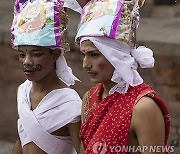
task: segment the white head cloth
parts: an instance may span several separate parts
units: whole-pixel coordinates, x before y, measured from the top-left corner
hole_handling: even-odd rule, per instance
[[[62,7],[66,7],[71,9],[79,13],[83,12],[82,11],[82,9],[78,2],[75,0],[63,0],[64,2],[64,6]]]
[[[75,80],[78,81],[80,81],[78,78],[73,75],[72,70],[70,67],[68,67],[66,60],[64,56],[64,52],[62,50],[60,57],[57,59],[56,64],[56,71],[58,78],[62,81],[67,85],[69,85],[67,86],[73,85],[75,84]]]
[[[73,75],[72,70],[70,67],[68,67],[67,63],[63,54],[64,54],[63,52],[56,62],[56,71],[57,75],[66,85],[71,86],[69,85],[73,85],[75,84],[75,80],[80,81],[80,80]],[[63,7],[66,7],[71,9],[79,13],[81,13],[82,9],[78,2],[75,0],[61,0],[65,2],[64,3]]]
[[[105,37],[84,37],[81,39],[81,43],[82,42],[86,40],[90,40],[97,48],[106,58],[110,63],[114,66],[115,70],[111,79],[113,82],[117,83],[115,86],[110,89],[109,94],[111,94],[115,92],[115,91],[121,93],[126,93],[130,85],[131,86],[136,86],[144,82],[143,81],[143,80],[137,71],[138,65],[139,64],[141,68],[149,68],[154,67],[154,61],[153,54],[152,50],[143,46],[138,47],[137,49],[133,49],[128,45],[126,43]]]

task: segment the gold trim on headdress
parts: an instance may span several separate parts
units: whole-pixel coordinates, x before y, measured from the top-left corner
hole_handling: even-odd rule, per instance
[[[68,22],[69,18],[68,16],[67,9],[62,6],[61,5],[60,12],[60,20],[61,24],[60,25],[61,41],[61,46],[63,50],[68,51],[70,50],[68,35]]]
[[[84,7],[83,12],[81,16],[81,20],[79,26],[78,32],[76,36],[76,41],[78,42],[79,41],[81,37],[88,36],[102,36],[111,38],[120,41],[124,42],[133,48],[136,46],[136,31],[138,27],[139,23],[140,16],[139,12],[139,8],[143,6],[145,0],[103,0],[105,1],[93,0],[95,1],[91,1]]]
[[[117,29],[117,30],[116,34],[115,39],[122,41],[126,43],[132,47],[135,47],[136,45],[136,33],[139,23],[139,16],[140,18],[139,9],[139,1],[143,2],[146,0],[139,0],[141,1],[136,0],[137,1],[133,0],[129,1],[124,1],[123,8],[119,22]]]
[[[144,5],[145,1],[146,0],[139,0],[139,7],[142,7]]]

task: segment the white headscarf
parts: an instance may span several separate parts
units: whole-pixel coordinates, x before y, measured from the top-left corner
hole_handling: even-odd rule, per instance
[[[63,7],[66,7],[71,9],[79,13],[83,12],[82,11],[82,9],[78,2],[75,0],[61,0],[65,2],[64,3]]]
[[[70,67],[68,67],[66,60],[64,56],[64,52],[62,52],[60,56],[56,62],[56,71],[57,75],[61,81],[62,80],[66,85],[69,85],[67,86],[73,85],[75,84],[75,80],[80,81],[80,80],[73,75],[72,70]],[[75,0],[61,0],[65,2],[64,3],[63,7],[66,7],[71,9],[79,13],[81,13],[82,9],[78,2]]]
[[[123,42],[112,39],[105,37],[84,37],[81,39],[81,43],[82,42],[86,40],[90,40],[97,48],[106,58],[113,66],[115,70],[111,79],[111,81],[117,83],[115,86],[110,89],[109,94],[111,94],[115,92],[115,91],[121,93],[126,93],[130,85],[131,86],[136,86],[144,82],[143,81],[143,80],[137,71],[138,65],[139,64],[141,68],[149,68],[154,67],[154,61],[153,54],[152,50],[143,46],[141,46],[136,49],[132,49],[130,46]]]
[[[72,70],[67,64],[66,60],[64,56],[64,52],[62,51],[60,56],[56,61],[56,71],[58,78],[62,81],[67,85],[69,85],[67,86],[73,85],[75,84],[75,80],[78,81],[80,81],[78,78],[73,75]]]

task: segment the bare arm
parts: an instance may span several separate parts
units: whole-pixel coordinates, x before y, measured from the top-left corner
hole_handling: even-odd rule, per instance
[[[79,154],[80,150],[80,141],[79,134],[81,122],[78,122],[74,123],[70,123],[67,125],[71,138],[77,152]]]
[[[11,154],[23,154],[22,149],[21,143],[19,137],[18,137],[15,143]]]
[[[82,100],[81,114],[81,121],[83,125],[85,118],[84,114],[86,109],[85,108],[86,105],[87,107],[86,100],[88,96],[88,92],[86,92],[83,97]]]
[[[160,109],[154,100],[148,97],[144,97],[140,99],[138,103],[134,108],[133,114],[132,117],[132,127],[136,133],[139,144],[139,146],[149,146],[147,147],[154,146],[164,146],[165,138],[165,128],[164,119],[162,113]],[[146,151],[141,153],[146,154],[152,154],[150,153],[157,154],[163,154],[163,151],[155,153],[149,150]]]
[[[84,147],[82,142],[81,141],[80,148],[80,154],[84,154]]]
[[[12,151],[11,154],[23,154],[21,143],[19,136],[18,137],[15,143]],[[17,94],[18,90],[19,86],[16,91]],[[18,118],[17,117],[17,119],[18,119]]]
[[[84,120],[85,116],[84,118],[85,107],[84,109],[85,101],[87,98],[88,92],[86,92],[83,97],[82,102],[81,115],[81,121],[83,125]],[[84,154],[84,146],[82,142],[81,141],[80,148],[80,154]]]

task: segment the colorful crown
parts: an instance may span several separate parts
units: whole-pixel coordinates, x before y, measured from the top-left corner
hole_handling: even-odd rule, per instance
[[[68,18],[67,12],[65,8],[63,8],[63,2],[59,0],[16,0],[14,10],[14,18],[13,23],[11,29],[12,38],[11,36],[12,47],[16,47],[20,45],[29,45],[42,46],[52,48],[61,48],[65,50],[69,50],[69,46],[67,34]]]
[[[139,21],[139,8],[143,5],[145,0],[93,0],[86,4],[86,5],[83,10],[80,21],[78,31],[76,37],[76,41],[79,42],[82,37],[87,36],[105,36],[114,39],[122,41],[126,43],[132,47],[135,47],[136,41],[136,31],[138,27]]]

